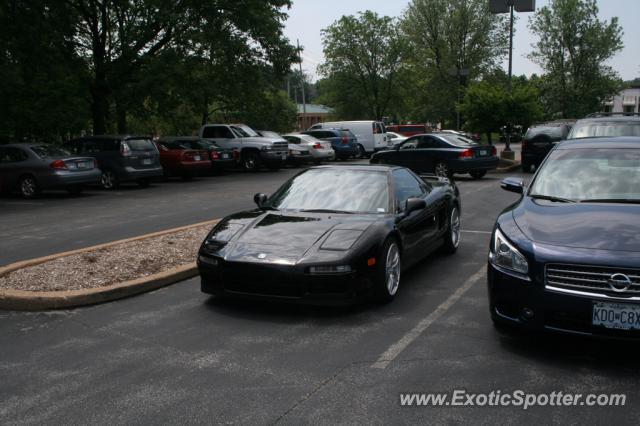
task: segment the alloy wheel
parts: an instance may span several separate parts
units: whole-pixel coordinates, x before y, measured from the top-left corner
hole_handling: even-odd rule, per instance
[[[397,291],[399,286],[401,269],[400,256],[398,245],[393,241],[388,248],[386,259],[386,268],[385,275],[388,294],[393,297]]]
[[[26,177],[21,180],[20,184],[20,188],[21,194],[24,198],[30,198],[34,197],[37,192],[37,184],[34,178],[30,177]]]
[[[451,223],[450,227],[451,235],[450,234],[452,246],[456,248],[459,246],[460,241],[461,237],[460,224],[460,218],[458,208],[454,207],[451,214]]]
[[[106,170],[108,171],[103,171],[101,178],[101,183],[104,189],[113,189],[115,186],[115,176],[112,171]]]
[[[440,177],[449,177],[449,169],[445,162],[440,162],[436,164],[435,169],[435,174]]]

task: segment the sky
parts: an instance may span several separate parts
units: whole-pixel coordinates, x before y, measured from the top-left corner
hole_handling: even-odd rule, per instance
[[[409,3],[409,0],[293,0],[293,7],[288,11],[289,17],[285,26],[285,34],[294,45],[297,39],[304,48],[303,59],[303,69],[313,80],[317,79],[316,67],[323,61],[321,30],[327,27],[342,16],[355,14],[360,11],[371,10],[381,15],[400,17]],[[600,19],[610,19],[616,15],[624,32],[623,37],[624,49],[609,61],[609,65],[613,67],[625,81],[640,77],[640,0],[598,0]],[[513,59],[513,75],[541,73],[541,69],[525,57],[532,49],[531,45],[536,41],[536,37],[527,29],[529,18],[533,13],[520,13],[515,28]],[[536,7],[539,8],[548,4],[550,0],[536,0]],[[504,66],[506,71],[508,64],[505,59]]]

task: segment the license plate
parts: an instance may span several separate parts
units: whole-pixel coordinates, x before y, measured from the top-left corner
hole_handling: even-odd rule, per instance
[[[152,160],[150,159],[143,159],[142,162],[143,165],[148,165],[152,164]]]
[[[201,159],[202,158],[198,155],[196,155],[195,157],[194,155],[194,160],[196,161],[200,161]]]
[[[229,154],[225,153],[223,155],[222,153],[222,158],[225,159],[226,159],[230,158]]]
[[[598,326],[604,326],[605,328],[627,330],[640,330],[640,305],[635,305],[618,303],[600,302],[594,302],[592,313],[592,324]]]
[[[78,162],[77,164],[77,168],[80,169],[87,169],[92,167],[93,163],[91,162]]]
[[[480,156],[484,156],[488,155],[488,151],[486,150],[480,150],[479,152]]]
[[[287,155],[285,154],[282,155],[282,160],[286,160],[287,159]]]

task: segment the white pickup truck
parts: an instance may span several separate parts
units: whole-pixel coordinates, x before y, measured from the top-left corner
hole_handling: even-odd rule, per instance
[[[247,125],[241,124],[208,124],[201,126],[199,132],[199,136],[204,139],[208,139],[213,141],[222,148],[234,150],[238,152],[238,160],[241,166],[247,170],[256,171],[263,165],[272,170],[277,170],[285,163],[288,152],[288,143],[281,139],[275,139],[262,137]]]

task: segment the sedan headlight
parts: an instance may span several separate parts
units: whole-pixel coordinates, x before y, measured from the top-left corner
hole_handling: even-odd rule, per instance
[[[497,228],[494,235],[493,250],[490,254],[490,258],[493,264],[502,268],[524,274],[528,274],[528,263],[524,256],[510,243]]]

